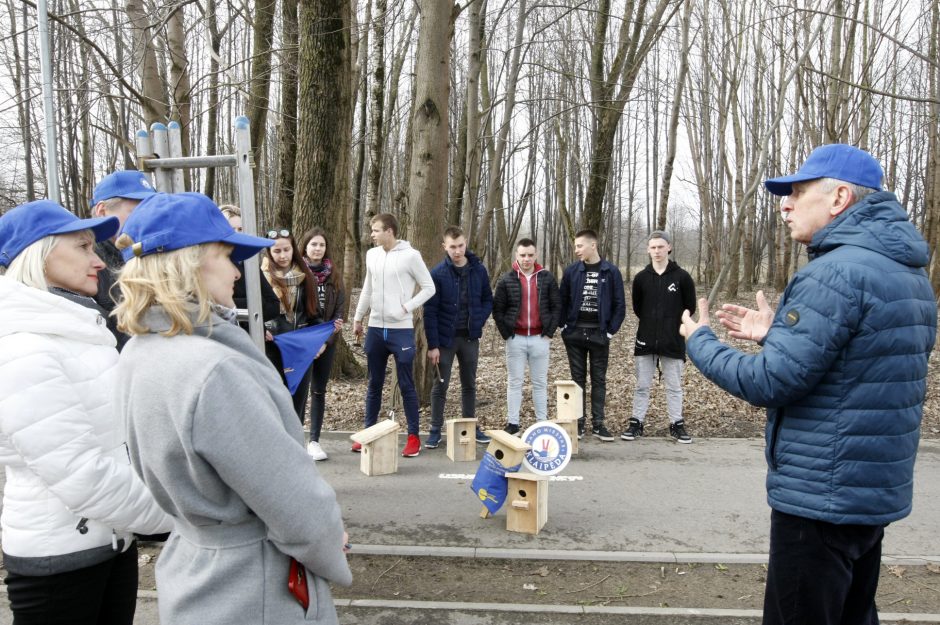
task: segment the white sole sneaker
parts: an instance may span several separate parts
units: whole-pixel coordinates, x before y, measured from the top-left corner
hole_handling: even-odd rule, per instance
[[[328,456],[322,448],[317,441],[310,441],[307,446],[307,453],[316,461],[320,461],[327,460]]]

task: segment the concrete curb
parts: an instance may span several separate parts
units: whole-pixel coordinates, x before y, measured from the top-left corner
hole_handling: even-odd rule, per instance
[[[620,562],[639,562],[681,564],[685,563],[764,564],[768,563],[768,554],[754,553],[650,552],[517,549],[478,547],[458,547],[411,545],[383,545],[353,544],[351,554],[427,557],[491,558],[535,560],[574,560]],[[919,556],[882,556],[882,563],[886,565],[921,566],[928,564],[940,564],[940,554]]]
[[[334,599],[334,605],[338,608],[404,609],[446,611],[495,612],[584,615],[591,614],[616,615],[677,616],[690,616],[708,618],[750,618],[759,619],[763,616],[761,610],[639,607],[519,604],[419,601],[363,600]],[[929,614],[879,613],[879,619],[881,623],[900,622],[940,623],[940,614]]]

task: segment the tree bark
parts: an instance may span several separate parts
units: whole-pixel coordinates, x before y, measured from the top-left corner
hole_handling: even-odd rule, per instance
[[[256,186],[261,172],[263,161],[261,157],[266,135],[266,124],[270,98],[270,85],[271,79],[275,13],[276,13],[276,0],[257,0],[254,5],[251,75],[249,81],[248,117],[250,125],[251,145],[254,157],[253,174]]]
[[[160,75],[154,43],[154,35],[142,0],[126,0],[125,9],[131,24],[131,30],[134,43],[134,60],[141,80],[140,99],[145,125],[148,127],[155,122],[166,123],[168,116],[168,100],[164,83]]]
[[[298,58],[298,105],[297,156],[295,168],[295,204],[293,232],[303,232],[316,224],[328,232],[335,272],[342,274],[346,211],[341,208],[349,205],[350,196],[349,150],[352,130],[352,102],[350,28],[350,7],[347,0],[300,0],[298,18],[299,47]],[[333,372],[341,371],[347,375],[362,376],[362,367],[356,362],[344,341],[340,340]],[[347,285],[347,295],[351,294],[351,285]]]
[[[281,62],[280,119],[278,131],[279,179],[276,219],[278,224],[292,223],[293,215],[296,157],[297,103],[298,75],[297,71],[298,51],[298,0],[282,0],[282,42]]]

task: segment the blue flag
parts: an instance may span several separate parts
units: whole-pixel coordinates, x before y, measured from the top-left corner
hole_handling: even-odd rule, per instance
[[[477,472],[471,485],[471,489],[484,506],[489,510],[490,514],[495,514],[502,506],[505,501],[508,490],[508,480],[506,476],[506,472],[517,472],[521,468],[521,464],[511,468],[507,469],[489,452],[485,452]]]
[[[313,362],[319,350],[334,332],[334,323],[332,321],[285,333],[274,335],[274,341],[281,353],[284,373],[288,389],[293,396],[305,373]]]

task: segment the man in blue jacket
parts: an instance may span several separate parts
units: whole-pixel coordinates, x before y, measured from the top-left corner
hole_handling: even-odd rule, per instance
[[[912,507],[913,471],[926,388],[927,366],[936,336],[937,306],[924,268],[928,261],[928,246],[892,193],[881,190],[882,168],[870,154],[849,145],[832,144],[815,149],[797,173],[765,181],[768,192],[785,197],[780,208],[793,239],[807,245],[810,262],[792,277],[774,313],[760,292],[757,311],[726,304],[718,315],[732,337],[756,341],[763,346],[759,354],[742,353],[720,342],[709,327],[707,301],[701,299],[698,323],[686,312],[681,323],[689,357],[705,376],[737,397],[768,408],[766,443],[768,501],[771,508],[770,555],[764,606],[764,625],[783,623],[867,625],[879,622],[875,602],[884,526],[908,515]]]
[[[625,316],[625,301],[624,286],[620,270],[599,256],[597,233],[589,228],[576,232],[574,250],[578,260],[565,269],[561,282],[562,335],[568,358],[571,375],[574,382],[584,389],[589,365],[591,382],[590,404],[593,436],[607,443],[615,440],[605,426],[606,380],[610,341],[620,328]],[[587,397],[585,393],[583,413],[578,422],[578,439],[584,436],[587,411]]]
[[[487,270],[477,256],[468,250],[464,233],[459,227],[451,226],[444,231],[443,247],[447,257],[430,271],[436,293],[424,305],[424,324],[428,347],[428,359],[437,369],[431,395],[431,427],[424,447],[434,449],[440,444],[445,402],[455,356],[459,364],[461,387],[462,418],[475,418],[476,398],[476,374],[479,355],[479,342],[485,322],[491,314],[493,299]],[[488,443],[489,439],[477,425],[476,438],[477,443]]]

